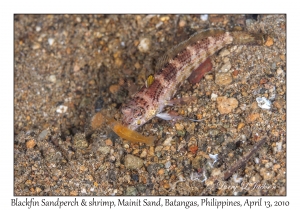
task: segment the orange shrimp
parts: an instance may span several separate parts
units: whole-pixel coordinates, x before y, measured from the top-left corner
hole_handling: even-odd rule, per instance
[[[118,122],[112,118],[111,117],[107,117],[107,120],[108,124],[111,128],[118,136],[131,142],[137,143],[138,142],[144,143],[150,146],[152,146],[154,145],[155,137],[153,136],[147,137],[133,130],[132,130]]]

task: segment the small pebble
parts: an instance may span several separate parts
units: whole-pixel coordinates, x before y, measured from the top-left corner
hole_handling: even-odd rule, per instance
[[[206,14],[202,14],[204,15],[200,15],[200,19],[203,21],[207,21],[208,19],[208,15]]]
[[[69,56],[71,53],[71,48],[69,47],[66,48],[66,52]]]
[[[204,166],[202,164],[201,166],[202,160],[205,159],[201,156],[203,155],[197,155],[192,161],[192,167],[197,170],[202,167]]]
[[[73,70],[74,72],[78,72],[80,70],[80,66],[76,63],[74,66]]]
[[[215,83],[222,86],[231,84],[232,80],[232,76],[231,73],[227,72],[228,73],[220,73],[216,74]]]
[[[53,83],[57,82],[56,81],[56,76],[54,75],[50,75],[49,77],[49,81]]]
[[[245,104],[241,104],[240,106],[241,110],[245,111],[247,107],[247,105]]]
[[[39,135],[38,138],[39,142],[40,140],[44,140],[49,133],[50,133],[48,129],[43,130]]]
[[[208,74],[206,75],[205,76],[205,80],[213,80],[213,75]]]
[[[165,171],[162,167],[161,169],[158,170],[158,175],[163,175]]]
[[[39,193],[43,190],[41,188],[37,187],[36,188],[36,193]]]
[[[52,46],[55,40],[53,38],[49,38],[48,41],[49,45]]]
[[[176,122],[175,127],[177,131],[182,131],[184,128],[183,124],[177,123]]]
[[[141,64],[140,66],[139,62],[136,62],[134,65],[134,66],[136,69],[140,69],[141,68]]]
[[[32,48],[34,50],[38,49],[42,46],[38,43],[33,43]]]
[[[270,109],[271,107],[271,101],[270,101],[264,97],[257,97],[256,100],[259,107],[263,109]]]
[[[276,97],[276,88],[277,87],[273,86],[269,88],[269,99],[270,101],[274,101]]]
[[[111,85],[109,88],[109,90],[112,94],[116,94],[119,90],[120,89],[120,85],[116,84],[115,85]]]
[[[151,43],[150,39],[146,38],[142,38],[144,39],[141,39],[139,45],[138,44],[138,49],[139,51],[144,53],[149,51],[150,47],[151,47]]]
[[[147,150],[145,148],[140,155],[141,158],[145,158],[147,155]]]
[[[82,195],[83,194],[86,194],[87,193],[86,188],[83,187],[81,190]]]
[[[170,184],[167,182],[166,183],[165,182],[163,186],[165,189],[169,189],[170,188]]]
[[[222,57],[224,57],[230,54],[229,50],[225,48],[224,49],[220,51],[219,55]]]
[[[149,150],[149,156],[154,156],[154,147],[152,145]]]
[[[159,18],[161,19],[159,20],[163,21],[167,21],[171,18],[168,16],[163,16]]]
[[[216,140],[217,144],[221,144],[220,145],[224,142],[226,138],[225,134],[219,134],[221,135],[217,135],[215,138],[215,142]],[[229,145],[231,143],[230,141]]]
[[[282,142],[276,142],[277,150],[279,152],[281,152],[282,148]]]
[[[208,132],[210,136],[214,137],[218,135],[219,134],[219,130],[217,129],[210,129],[212,130],[208,130],[210,131]]]
[[[126,192],[125,195],[128,196],[136,196],[137,194],[137,190],[134,186],[130,186],[126,188]]]
[[[221,68],[221,72],[228,72],[231,68],[231,64],[229,61],[225,63]]]
[[[165,168],[168,169],[169,169],[171,165],[171,161],[167,161],[165,164]]]
[[[279,169],[280,168],[281,168],[280,164],[275,164],[273,167],[274,172],[275,171]]]
[[[167,138],[163,143],[164,146],[171,146],[171,142],[173,139],[173,137],[171,136]]]
[[[274,177],[274,172],[272,171],[267,170],[266,168],[262,168],[260,171],[260,175],[262,176],[264,180],[272,180]]]
[[[75,147],[79,149],[83,149],[88,147],[88,143],[85,137],[85,134],[83,133],[76,133],[73,139],[74,145]]]
[[[187,149],[194,154],[196,154],[198,150],[198,146],[194,145],[191,146]]]
[[[110,151],[110,147],[108,146],[102,146],[104,147],[100,147],[96,150],[98,151],[102,154],[105,155],[109,153]]]
[[[121,57],[116,57],[118,58],[115,58],[115,64],[117,67],[121,67],[123,64],[123,59],[119,58]]]
[[[163,26],[163,22],[161,21],[158,23],[157,23],[155,27],[156,27],[157,30],[162,24]]]
[[[273,104],[276,108],[280,109],[284,107],[285,103],[285,101],[283,100],[279,100],[281,99],[274,101]]]
[[[36,26],[36,30],[38,33],[41,29],[41,27],[40,26]]]
[[[234,174],[232,177],[234,182],[237,183],[241,183],[243,179],[242,177],[239,177],[239,179],[237,174]]]
[[[78,194],[77,190],[72,191],[70,192],[70,196],[78,196]]]
[[[246,26],[248,27],[252,26],[250,25],[254,23],[254,20],[252,19],[246,19]]]
[[[277,67],[276,63],[272,63],[271,68],[272,69],[276,69],[276,65]]]
[[[162,150],[164,147],[160,145],[161,146],[157,146],[156,145],[155,150],[156,153],[162,151]]]
[[[102,97],[98,97],[98,98],[95,102],[95,112],[97,112],[101,111],[104,105],[104,101]]]
[[[112,140],[111,139],[107,139],[106,141],[105,139],[105,144],[108,146],[112,146],[113,144]]]
[[[238,132],[245,126],[245,123],[241,122],[241,124],[240,122],[237,128]]]
[[[56,110],[57,113],[63,113],[67,112],[68,108],[68,107],[63,105],[59,105]]]
[[[261,177],[257,172],[255,175],[256,176],[251,177],[250,180],[251,182],[256,183],[260,181],[261,181],[262,178]]]
[[[76,17],[76,21],[79,22],[81,22],[81,18],[80,17]]]
[[[91,127],[94,129],[100,128],[103,124],[105,121],[105,117],[101,114],[103,113],[100,112],[96,113],[93,117],[91,121]]]
[[[140,153],[140,149],[134,149],[131,154],[134,155],[138,155]]]
[[[236,108],[238,107],[238,102],[235,98],[219,97],[217,99],[217,105],[218,111],[222,114],[227,114],[231,112]]]
[[[88,83],[90,84],[88,85],[94,86],[96,83],[97,82],[93,79],[91,79]]]
[[[269,46],[268,47],[273,45],[274,43],[273,39],[272,38],[268,36],[267,39],[266,43],[265,41],[265,46]]]
[[[277,75],[279,76],[284,74],[284,71],[280,68],[278,68],[277,71]]]
[[[247,120],[248,118],[248,122],[253,122],[257,119],[258,119],[260,115],[258,114],[260,113],[252,113],[248,116]]]
[[[179,23],[179,27],[183,28],[186,24],[186,21],[184,20],[180,20]]]
[[[238,70],[234,70],[232,73],[233,77],[237,77],[239,73],[239,71]]]
[[[268,82],[268,79],[264,78],[263,77],[260,81],[260,85],[262,85]]]
[[[30,186],[32,183],[32,181],[30,180],[26,180],[25,184],[26,186]]]
[[[269,162],[265,164],[265,168],[269,168],[273,167],[273,163],[271,162]]]
[[[217,94],[212,93],[211,95],[211,99],[212,101],[216,101],[216,100],[218,96]]]
[[[84,172],[88,170],[88,168],[83,165],[82,164],[79,168],[80,171],[83,172]]]
[[[125,167],[128,169],[138,169],[142,167],[143,165],[143,160],[138,157],[137,157],[129,154],[125,156]]]
[[[218,168],[214,168],[211,173],[212,178],[213,177],[216,177],[220,175],[221,174],[221,170]]]
[[[33,148],[36,144],[35,140],[33,139],[30,140],[26,142],[26,147],[29,149]]]
[[[209,19],[212,25],[213,24],[214,25],[215,24],[220,23],[224,21],[224,15],[211,15],[213,14],[209,15]]]
[[[257,110],[258,108],[257,102],[253,102],[250,106],[251,110]]]

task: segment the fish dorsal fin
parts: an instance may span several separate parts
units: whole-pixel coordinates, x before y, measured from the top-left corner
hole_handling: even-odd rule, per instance
[[[217,35],[222,34],[225,32],[223,29],[217,28],[212,28],[214,29],[209,29],[198,32],[197,32],[194,34],[188,39],[182,42],[168,50],[159,60],[156,66],[156,71],[162,68],[172,59],[179,53],[183,51],[188,46],[195,42],[200,41],[208,37]]]

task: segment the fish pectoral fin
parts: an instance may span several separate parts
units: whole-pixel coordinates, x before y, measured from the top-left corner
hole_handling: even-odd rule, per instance
[[[203,121],[205,119],[198,120],[187,118],[182,116],[174,115],[176,114],[166,113],[160,113],[156,115],[158,117],[164,120],[169,120],[167,121],[173,120],[171,121],[184,120],[188,120],[192,121],[197,122]]]
[[[184,117],[176,115],[175,115],[168,113],[160,113],[156,115],[158,117],[164,120],[169,120],[167,121],[171,120],[176,121],[174,120],[179,120],[184,119]]]

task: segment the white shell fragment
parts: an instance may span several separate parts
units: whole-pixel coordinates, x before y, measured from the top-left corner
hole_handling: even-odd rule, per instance
[[[63,105],[61,105],[57,107],[56,112],[59,113],[65,113],[67,111],[68,107]]]
[[[36,30],[38,33],[41,29],[41,27],[40,26],[36,26]]]
[[[211,99],[212,101],[216,101],[216,100],[218,96],[217,94],[213,93],[211,95]]]
[[[212,155],[214,154],[209,154],[209,157],[215,161],[211,164],[214,165],[214,162],[215,164],[218,160],[218,154]]]
[[[257,102],[259,107],[263,109],[270,109],[272,104],[270,103],[272,102],[264,97],[257,97],[256,100]]]
[[[55,40],[53,38],[49,38],[48,41],[49,45],[51,46],[54,42]]]
[[[145,52],[149,51],[149,50],[151,46],[151,40],[147,38],[142,38],[144,39],[141,39],[139,44],[138,46],[138,50],[141,52]]]
[[[234,182],[237,183],[241,183],[243,179],[244,178],[239,177],[239,179],[237,174],[234,174],[233,177]]]
[[[207,21],[208,19],[208,15],[206,14],[202,14],[204,15],[200,15],[201,20],[203,21]]]

